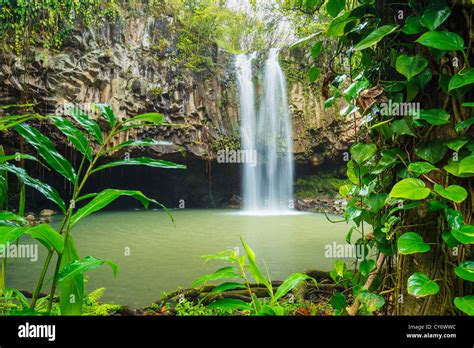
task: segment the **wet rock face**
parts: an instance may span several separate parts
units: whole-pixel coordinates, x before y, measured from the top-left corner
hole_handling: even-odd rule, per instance
[[[160,130],[146,129],[137,130],[125,135],[125,139],[114,139],[115,142],[148,136],[173,142],[176,146],[156,149],[159,154],[184,150],[200,157],[209,157],[213,141],[234,134],[238,129],[238,106],[230,55],[214,47],[215,53],[211,71],[196,73],[182,66],[171,54],[176,46],[175,23],[172,17],[163,16],[162,18],[136,19],[127,19],[126,24],[110,23],[99,31],[91,29],[73,33],[58,53],[32,48],[26,58],[21,60],[12,52],[4,51],[0,53],[0,105],[23,102],[36,102],[38,111],[45,113],[63,113],[67,105],[74,103],[87,110],[92,103],[109,103],[119,117],[126,118],[141,113],[154,111],[163,113],[170,123],[185,125],[185,127],[164,127]],[[158,45],[167,37],[166,45]]]
[[[74,103],[88,110],[93,103],[109,103],[120,118],[127,118],[141,113],[157,111],[164,114],[169,122],[181,126],[135,129],[117,139],[112,140],[114,144],[133,138],[148,137],[171,142],[173,146],[160,146],[150,149],[155,157],[186,152],[200,159],[216,159],[216,144],[225,144],[227,140],[239,135],[239,104],[231,55],[215,47],[209,47],[212,66],[200,72],[191,71],[175,56],[179,38],[178,31],[179,25],[173,17],[164,14],[158,18],[146,16],[129,17],[123,22],[110,23],[99,29],[82,29],[72,34],[64,44],[60,52],[50,52],[33,47],[22,60],[9,50],[0,51],[0,104],[35,102],[40,113],[64,113],[67,105]],[[289,102],[293,118],[294,150],[296,160],[319,166],[328,161],[337,161],[340,153],[347,150],[352,135],[346,129],[346,124],[335,117],[334,111],[323,110],[323,102],[317,90],[306,94],[303,81],[288,80]]]

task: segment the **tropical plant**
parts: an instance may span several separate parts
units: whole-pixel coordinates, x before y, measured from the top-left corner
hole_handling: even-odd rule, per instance
[[[294,273],[287,277],[285,281],[275,289],[269,276],[265,277],[263,273],[257,264],[255,254],[242,237],[241,242],[245,251],[245,255],[239,255],[239,248],[229,249],[216,254],[203,256],[206,261],[215,260],[226,261],[230,265],[219,269],[213,273],[204,275],[193,282],[193,288],[212,281],[241,279],[241,282],[230,281],[222,283],[212,290],[211,295],[217,295],[230,290],[241,289],[247,290],[250,304],[240,299],[228,298],[214,300],[206,306],[211,309],[218,309],[225,312],[238,310],[246,312],[252,315],[284,315],[286,312],[279,300],[302,282],[307,281],[311,281],[317,284],[315,279],[305,274],[299,273]],[[268,295],[268,299],[259,299],[252,290],[250,279],[250,275],[257,284],[262,284],[266,288]]]
[[[34,127],[24,122],[13,124],[12,128],[34,148],[44,163],[74,185],[71,198],[67,204],[54,188],[32,177],[22,168],[10,162],[17,157],[10,155],[0,155],[0,174],[5,172],[15,175],[22,184],[36,189],[59,208],[64,215],[57,230],[48,224],[42,224],[33,227],[28,225],[22,215],[24,210],[24,194],[18,214],[5,211],[0,212],[0,245],[7,245],[14,242],[23,234],[28,234],[48,249],[48,253],[35,288],[30,305],[31,312],[38,308],[39,296],[48,270],[54,255],[57,255],[46,312],[51,315],[56,288],[60,289],[60,310],[62,315],[81,315],[85,292],[83,273],[106,264],[112,267],[115,276],[118,267],[110,260],[102,260],[89,256],[81,258],[76,250],[71,232],[78,222],[93,213],[99,211],[121,196],[130,196],[141,202],[146,209],[150,203],[162,205],[155,200],[146,196],[139,191],[129,190],[121,190],[109,188],[97,193],[81,194],[89,177],[104,169],[124,165],[142,165],[159,168],[172,169],[182,169],[186,166],[147,157],[131,158],[100,164],[100,160],[112,152],[125,147],[134,146],[151,146],[163,143],[152,139],[129,141],[111,147],[111,139],[130,129],[145,126],[161,126],[166,118],[159,113],[147,113],[124,120],[119,120],[109,105],[96,104],[96,108],[107,122],[107,129],[105,133],[93,119],[76,107],[70,108],[70,113],[75,123],[63,116],[49,116],[49,120],[64,134],[73,146],[83,156],[77,169],[58,152],[50,139],[41,133]],[[40,161],[35,156],[21,155],[22,159]],[[92,150],[95,142],[96,150]]]
[[[375,259],[368,258],[351,273],[340,263],[336,263],[333,273],[337,280],[348,280],[352,290],[352,303],[346,308],[351,316],[362,310],[370,312],[382,308],[386,302],[394,314],[442,314],[463,312],[473,316],[474,297],[469,295],[472,291],[472,250],[474,227],[472,223],[472,179],[474,175],[473,102],[474,71],[469,60],[472,50],[471,1],[448,1],[440,0],[418,1],[365,0],[361,1],[331,0],[327,1],[305,1],[305,6],[310,7],[309,16],[319,11],[332,17],[323,32],[313,34],[298,42],[311,47],[313,65],[308,72],[311,83],[323,83],[322,88],[332,92],[324,107],[336,106],[335,99],[347,104],[340,112],[341,116],[353,121],[357,137],[356,142],[350,149],[350,159],[347,163],[347,176],[351,183],[340,186],[340,193],[349,200],[344,218],[357,224],[345,237],[349,243],[354,232],[361,234],[356,243],[371,249]],[[330,67],[318,67],[318,56],[328,41],[336,42],[336,52],[324,52],[332,56]],[[327,79],[322,82],[318,73],[324,69]],[[342,311],[341,301],[334,301]]]

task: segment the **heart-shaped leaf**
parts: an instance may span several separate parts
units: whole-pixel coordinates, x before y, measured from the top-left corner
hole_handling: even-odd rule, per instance
[[[420,22],[421,18],[420,16],[410,15],[412,16],[407,17],[405,23],[405,25],[401,28],[402,32],[409,35],[412,34],[416,34],[422,31],[423,27]]]
[[[416,272],[410,276],[408,280],[407,289],[409,294],[418,297],[418,298],[436,294],[439,292],[439,288],[438,284],[434,281],[430,280],[428,276],[420,272]]]
[[[442,109],[432,109],[428,110],[420,110],[420,118],[424,120],[433,125],[443,125],[449,123],[450,115],[448,112]]]
[[[463,38],[459,35],[455,33],[446,31],[430,31],[420,36],[420,37],[415,41],[425,46],[447,51],[454,50],[463,50],[464,46],[464,42]]]
[[[426,162],[413,162],[409,164],[408,169],[411,172],[417,177],[423,174],[426,174],[432,171],[437,169],[435,166],[430,163]]]
[[[474,282],[474,261],[468,260],[462,262],[459,266],[455,268],[455,274],[459,277],[465,280],[467,280],[471,282]]]
[[[440,25],[450,16],[451,12],[450,8],[448,7],[443,7],[445,8],[437,9],[427,9],[423,14],[420,23],[425,27],[432,31],[434,30]]]
[[[326,5],[326,10],[332,17],[336,17],[345,7],[346,3],[346,0],[329,0]]]
[[[450,91],[464,86],[469,85],[474,83],[474,68],[467,68],[452,77],[449,82],[448,89]]]
[[[398,27],[397,25],[384,25],[374,30],[370,33],[363,39],[354,47],[354,50],[361,50],[365,49],[374,45],[384,38],[386,36],[394,32]]]
[[[358,294],[358,298],[359,300],[367,311],[371,313],[383,307],[385,303],[385,301],[383,297],[379,295],[365,291],[363,291]]]
[[[361,164],[367,161],[372,158],[375,154],[377,150],[377,148],[375,144],[371,144],[357,143],[351,147],[350,151],[352,158],[356,163]]]
[[[397,71],[407,78],[409,80],[416,75],[420,73],[427,67],[428,63],[427,59],[420,55],[410,56],[403,54],[397,58],[395,67]]]
[[[463,202],[467,197],[468,195],[467,191],[462,187],[457,185],[451,185],[445,188],[439,184],[435,184],[434,187],[435,192],[436,192],[441,196],[452,201],[459,203]]]
[[[399,253],[405,255],[417,253],[422,253],[430,251],[430,246],[424,242],[422,237],[418,233],[412,232],[406,232],[398,238],[397,245]]]
[[[445,144],[441,141],[431,141],[423,143],[418,143],[415,148],[415,152],[417,156],[429,162],[434,164],[442,160],[448,151],[448,149]]]
[[[461,297],[457,297],[454,299],[454,303],[458,309],[467,314],[471,316],[474,316],[474,296],[470,294],[470,296]]]
[[[408,178],[402,180],[394,185],[388,197],[397,198],[403,198],[413,200],[421,200],[426,198],[431,193],[430,189],[425,187],[425,183],[422,180],[414,178]]]
[[[458,241],[464,244],[474,244],[474,225],[471,225],[465,224],[460,227],[456,229],[452,229],[451,233]]]

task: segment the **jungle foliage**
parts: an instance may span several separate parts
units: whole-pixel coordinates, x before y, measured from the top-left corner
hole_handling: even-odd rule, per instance
[[[99,259],[92,256],[80,257],[74,243],[72,232],[75,226],[79,221],[96,212],[101,210],[121,196],[128,196],[136,199],[146,208],[152,203],[163,207],[160,203],[137,190],[123,190],[108,188],[101,192],[84,194],[82,192],[89,178],[96,173],[107,168],[126,165],[141,165],[166,169],[182,169],[186,167],[167,161],[145,157],[127,158],[106,163],[100,163],[106,155],[124,147],[160,145],[161,142],[151,139],[129,141],[113,146],[111,140],[121,133],[133,128],[148,126],[159,126],[164,124],[166,118],[158,113],[147,113],[123,120],[116,117],[111,107],[105,104],[95,104],[96,110],[106,122],[108,129],[102,129],[96,121],[83,111],[73,106],[70,109],[70,117],[63,116],[15,115],[5,116],[0,119],[0,129],[4,132],[9,130],[17,133],[35,150],[39,157],[19,153],[5,154],[2,149],[0,157],[0,201],[2,209],[0,213],[0,245],[5,246],[15,243],[25,233],[39,242],[49,251],[34,289],[31,301],[27,300],[19,290],[8,288],[5,283],[5,274],[7,270],[7,257],[2,258],[0,297],[4,303],[22,304],[21,308],[10,313],[18,315],[28,314],[33,315],[56,314],[57,309],[54,305],[56,289],[59,288],[59,310],[61,315],[81,315],[85,302],[93,304],[86,293],[85,286],[84,273],[104,265],[109,265],[115,276],[119,268],[111,261]],[[59,228],[54,228],[46,222],[33,227],[24,217],[25,207],[25,186],[35,189],[56,205],[63,215]],[[33,118],[39,118],[54,125],[58,131],[64,134],[72,145],[83,157],[77,168],[57,151],[52,141],[35,127],[27,122]],[[72,184],[73,188],[71,196],[67,201],[51,186],[29,175],[22,165],[23,160],[36,161],[59,174]],[[8,175],[15,175],[21,186],[21,196],[19,206],[16,213],[12,211],[7,199],[9,190]],[[48,298],[40,298],[40,293],[44,286],[47,272],[54,260],[53,275]],[[100,308],[104,311],[112,308]]]
[[[342,100],[346,106],[339,111],[342,117],[352,120],[357,133],[357,142],[350,148],[347,165],[347,176],[350,182],[341,186],[339,192],[349,201],[343,217],[357,225],[349,230],[345,240],[350,243],[353,239],[366,250],[366,257],[350,267],[338,260],[331,274],[335,281],[347,287],[347,291],[338,295],[337,308],[341,314],[369,314],[375,311],[397,314],[474,314],[472,245],[474,241],[473,208],[474,145],[472,117],[474,73],[472,67],[472,4],[468,1],[451,1],[437,0],[404,2],[365,0],[357,1],[335,0],[324,1],[288,0],[286,4],[309,20],[321,13],[330,18],[323,31],[316,31],[296,43],[293,47],[305,47],[310,53],[313,64],[307,73],[310,83],[321,83],[320,75],[325,78],[321,88],[329,93],[324,107],[335,107],[334,100]],[[322,51],[331,57],[329,67],[317,63]]]

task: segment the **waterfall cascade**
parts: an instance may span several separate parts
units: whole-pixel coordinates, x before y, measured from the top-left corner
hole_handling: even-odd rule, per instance
[[[289,211],[292,207],[294,170],[293,166],[291,122],[287,98],[285,77],[278,60],[278,49],[272,49],[265,63],[263,83],[263,90],[258,111],[256,112],[256,102],[255,89],[253,84],[252,61],[255,57],[254,55],[238,55],[236,59],[236,69],[238,86],[240,97],[241,135],[242,147],[245,152],[255,151],[257,163],[243,163],[243,206],[245,211],[260,213],[278,213]]]

